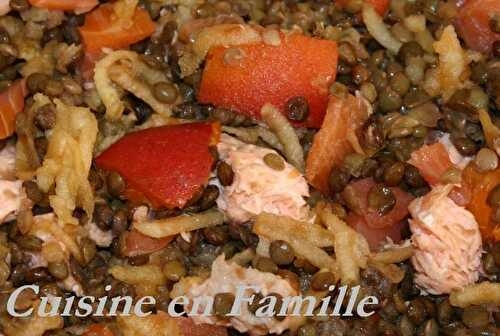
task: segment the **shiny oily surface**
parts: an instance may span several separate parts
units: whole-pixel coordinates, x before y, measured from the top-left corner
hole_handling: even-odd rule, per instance
[[[307,101],[303,96],[298,96],[292,98],[286,102],[286,109],[288,118],[293,121],[303,121],[308,117],[309,113],[309,106]]]
[[[294,259],[294,253],[292,248],[287,242],[283,241],[273,241],[270,246],[269,252],[272,260],[278,265],[287,265],[292,263]]]
[[[153,90],[154,95],[156,99],[163,103],[171,104],[175,102],[177,98],[178,94],[178,92],[177,88],[173,85],[169,83],[163,82],[159,82],[154,85]]]
[[[318,272],[312,277],[311,282],[311,287],[315,290],[321,291],[326,290],[331,286],[335,284],[335,279],[334,275],[330,272]]]
[[[396,201],[395,197],[392,191],[388,187],[381,185],[376,185],[369,191],[368,196],[368,207],[371,209],[376,211],[381,216],[387,213],[395,207]]]

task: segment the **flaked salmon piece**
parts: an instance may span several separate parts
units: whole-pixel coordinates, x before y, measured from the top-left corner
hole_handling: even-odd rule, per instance
[[[417,168],[424,179],[431,185],[439,184],[444,173],[454,167],[463,170],[472,159],[472,157],[466,157],[460,154],[451,141],[449,134],[445,134],[437,139],[439,140],[432,144],[424,145],[412,153],[409,161],[408,162]]]
[[[269,154],[280,155],[275,151],[270,149],[244,143],[226,134],[222,134],[220,142],[217,146],[221,160],[231,165],[234,173],[234,179],[232,184],[223,188],[217,202],[218,207],[226,213],[228,217],[237,222],[245,222],[263,212],[289,217],[301,221],[309,220],[309,208],[304,198],[309,196],[309,192],[307,182],[297,169],[288,163],[282,158],[285,167],[281,170],[273,169],[264,162],[264,157]]]
[[[10,0],[0,0],[0,14],[1,16],[5,15],[10,12]]]
[[[15,219],[15,218],[23,203],[27,198],[26,194],[22,186],[22,181],[16,180],[15,161],[16,150],[14,144],[9,144],[0,151],[0,224],[7,221]]]
[[[114,237],[113,236],[112,230],[105,231],[100,229],[94,221],[90,222],[85,226],[88,233],[88,237],[95,242],[97,246],[102,247],[109,247],[111,244]]]
[[[429,194],[415,200],[410,204],[409,209],[413,218],[410,222],[410,228],[412,232],[412,243],[415,247],[415,253],[411,260],[416,272],[414,281],[421,289],[428,293],[437,295],[451,292],[453,290],[460,289],[478,280],[481,261],[482,242],[478,224],[471,212],[456,204],[448,195],[454,186],[450,185],[441,185],[434,188]]]
[[[225,261],[223,254],[213,262],[211,274],[210,278],[200,283],[194,280],[191,285],[184,289],[186,292],[182,294],[187,296],[192,303],[192,298],[206,296],[213,297],[219,293],[232,293],[236,296],[239,287],[246,286],[254,286],[259,288],[262,295],[266,296],[272,293],[276,293],[285,298],[298,295],[297,291],[292,287],[288,281],[274,274],[259,271],[255,269],[242,267],[233,262]],[[279,321],[273,317],[257,317],[250,312],[247,304],[243,303],[239,308],[241,314],[224,319],[220,319],[214,316],[203,316],[203,314],[190,317],[198,324],[203,323],[222,326],[231,326],[240,332],[247,332],[253,335],[266,335],[270,333],[280,334],[291,326],[294,322],[292,316],[287,316],[284,320]],[[253,293],[251,290],[246,290],[245,296],[251,297]],[[201,304],[198,311],[202,313],[205,307]],[[191,311],[191,307],[186,307],[187,311]],[[178,290],[174,285],[174,291]],[[292,304],[288,307],[290,310]]]
[[[356,133],[360,129],[371,113],[371,106],[360,96],[347,95],[344,99],[334,96],[330,98],[326,114],[321,128],[314,137],[313,143],[308,155],[306,163],[306,176],[309,183],[324,194],[329,194],[329,188],[328,178],[333,168],[341,165],[346,155],[360,149],[357,140]]]
[[[0,224],[14,219],[21,207],[22,202],[26,197],[22,187],[22,181],[14,181],[0,180]]]
[[[16,179],[16,162],[15,164],[16,158],[16,146],[13,144],[9,144],[0,151],[0,180],[7,180],[12,181]]]

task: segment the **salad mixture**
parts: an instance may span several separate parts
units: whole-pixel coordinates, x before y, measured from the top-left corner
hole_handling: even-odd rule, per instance
[[[308,336],[347,335],[455,336],[500,335],[500,0],[0,0],[0,336],[172,336],[291,335]],[[14,304],[18,313],[41,306],[43,297],[155,297],[149,316],[81,316],[77,314],[13,317],[6,308],[9,298],[19,287],[36,284],[40,291],[23,290]],[[359,298],[370,295],[379,298],[370,316],[295,316],[255,317],[264,297],[272,297],[280,308],[286,296],[338,297],[340,286],[359,287]],[[178,297],[213,296],[212,315],[174,317],[168,313],[169,302]],[[259,287],[253,303],[245,304],[238,316],[229,316],[239,283]],[[188,311],[193,307],[185,303],[176,306],[177,312]],[[63,311],[52,301],[47,305]]]

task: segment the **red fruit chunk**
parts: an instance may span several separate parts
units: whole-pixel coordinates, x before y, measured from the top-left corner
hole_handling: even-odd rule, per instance
[[[391,239],[395,243],[399,243],[402,238],[401,231],[408,225],[404,221],[400,222],[388,227],[379,229],[370,227],[365,220],[363,216],[358,215],[354,213],[350,213],[346,219],[347,223],[366,238],[370,246],[370,249],[373,251],[377,250],[380,246],[382,244],[387,241],[387,237]]]
[[[207,184],[214,158],[209,147],[214,145],[218,142],[220,134],[220,127],[218,123],[192,123],[151,128],[128,134],[110,147],[95,159],[95,164],[102,169],[118,172],[124,179],[128,187],[141,194],[154,205],[163,206],[167,208],[182,208]]]
[[[409,215],[408,206],[413,199],[413,196],[397,187],[392,187],[390,188],[396,199],[396,203],[393,209],[388,212],[387,214],[380,216],[376,210],[369,209],[368,202],[368,195],[372,187],[376,185],[372,178],[366,178],[349,184],[342,193],[342,196],[347,200],[355,213],[363,217],[368,227],[376,229],[379,229],[391,227],[399,223]]]
[[[152,35],[155,30],[155,24],[151,19],[147,11],[141,8],[137,8],[134,15],[130,26],[124,27],[120,21],[115,17],[113,6],[105,3],[86,15],[84,25],[79,28],[85,48],[86,52],[95,52],[99,51],[104,47],[115,49],[125,48],[132,44],[140,41]]]
[[[142,234],[138,231],[133,229],[125,235],[122,248],[122,254],[127,257],[131,257],[145,254],[149,254],[157,251],[162,249],[168,245],[174,237],[167,237],[159,239],[152,238]]]
[[[500,0],[468,0],[463,7],[460,8],[458,14],[455,24],[457,28],[458,33],[463,39],[468,47],[474,50],[488,54],[491,52],[493,43],[500,40],[500,33],[496,33],[491,30],[490,21],[495,14],[500,16]]]
[[[439,183],[444,173],[449,169],[453,167],[453,163],[451,161],[448,153],[444,145],[438,142],[430,145],[425,145],[411,154],[411,158],[408,162],[417,168],[422,176],[431,186]]]
[[[335,79],[338,54],[336,42],[312,38],[296,33],[289,35],[282,34],[280,45],[276,46],[264,43],[245,45],[230,48],[216,47],[208,54],[198,96],[198,100],[203,103],[209,103],[222,108],[231,109],[248,116],[259,119],[261,109],[264,104],[269,103],[284,111],[286,103],[291,97],[300,96],[305,98],[309,105],[309,116],[304,122],[295,124],[307,127],[320,128],[328,102],[328,87]],[[230,60],[231,52],[240,56]]]

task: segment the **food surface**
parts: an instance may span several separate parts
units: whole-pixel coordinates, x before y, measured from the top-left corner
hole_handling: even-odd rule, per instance
[[[413,336],[492,336],[500,333],[500,0],[0,0],[0,336],[229,336],[250,335],[327,336],[382,335]]]

